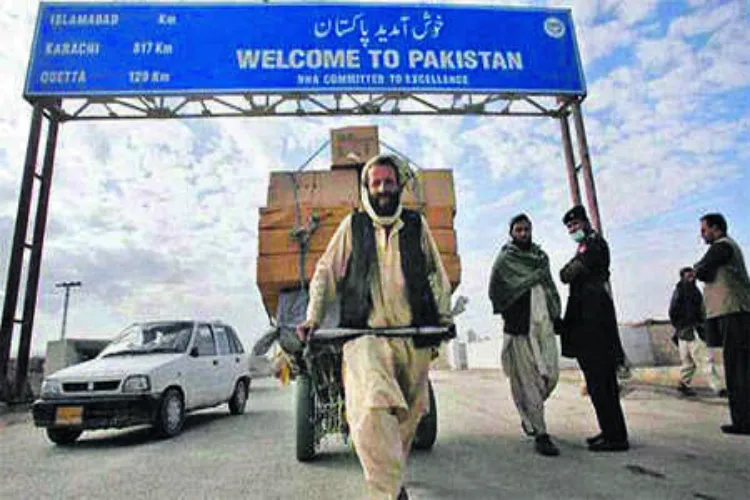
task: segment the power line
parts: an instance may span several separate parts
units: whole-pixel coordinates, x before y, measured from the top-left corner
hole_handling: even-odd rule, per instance
[[[61,340],[65,338],[68,308],[69,302],[70,289],[74,287],[81,287],[82,283],[79,281],[70,281],[66,282],[60,282],[54,285],[58,288],[65,288],[64,308],[63,313],[63,317],[61,331]]]

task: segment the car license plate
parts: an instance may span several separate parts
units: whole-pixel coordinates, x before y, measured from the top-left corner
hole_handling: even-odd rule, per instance
[[[82,406],[62,406],[56,408],[55,423],[57,425],[78,425],[82,424],[83,408]]]

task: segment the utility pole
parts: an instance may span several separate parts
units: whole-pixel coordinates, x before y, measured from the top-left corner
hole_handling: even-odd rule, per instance
[[[67,315],[69,300],[70,288],[75,287],[79,287],[83,284],[79,281],[72,282],[64,282],[56,283],[55,286],[59,288],[65,288],[64,308],[63,315],[61,334],[61,340],[65,338],[66,327],[67,319]]]

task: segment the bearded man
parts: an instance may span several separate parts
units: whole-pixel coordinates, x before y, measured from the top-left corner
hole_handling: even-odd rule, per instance
[[[504,326],[502,357],[502,367],[510,383],[512,396],[521,418],[522,427],[528,435],[534,436],[536,452],[546,456],[559,456],[559,450],[551,440],[547,431],[544,414],[544,403],[556,386],[559,374],[558,354],[554,325],[560,322],[560,299],[551,275],[548,256],[538,245],[532,242],[532,225],[528,215],[520,214],[511,219],[509,229],[511,241],[503,246],[493,265],[489,288],[489,295],[493,308],[493,313],[502,315]]]
[[[297,333],[303,341],[313,334],[324,319],[326,304],[338,294],[341,304],[340,326],[351,328],[382,328],[449,325],[452,321],[450,306],[451,286],[436,244],[425,219],[417,212],[401,208],[402,185],[398,158],[384,154],[368,161],[362,171],[361,202],[364,210],[354,212],[343,220],[317,264],[310,286],[310,297],[305,322],[298,326]],[[419,421],[428,408],[428,370],[436,346],[432,339],[379,336],[375,332],[344,343],[342,369],[347,417],[352,439],[364,472],[370,498],[396,499],[401,500],[408,498],[403,482],[403,471]]]

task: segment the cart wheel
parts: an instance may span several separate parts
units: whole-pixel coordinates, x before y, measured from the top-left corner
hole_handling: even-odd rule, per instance
[[[412,447],[418,450],[428,450],[432,448],[436,440],[437,432],[437,411],[435,398],[432,384],[428,380],[429,404],[430,402],[429,412],[422,417],[418,426],[413,442]]]
[[[296,381],[296,456],[298,461],[304,462],[312,460],[315,455],[315,400],[312,386],[312,382],[308,374],[299,374]]]

